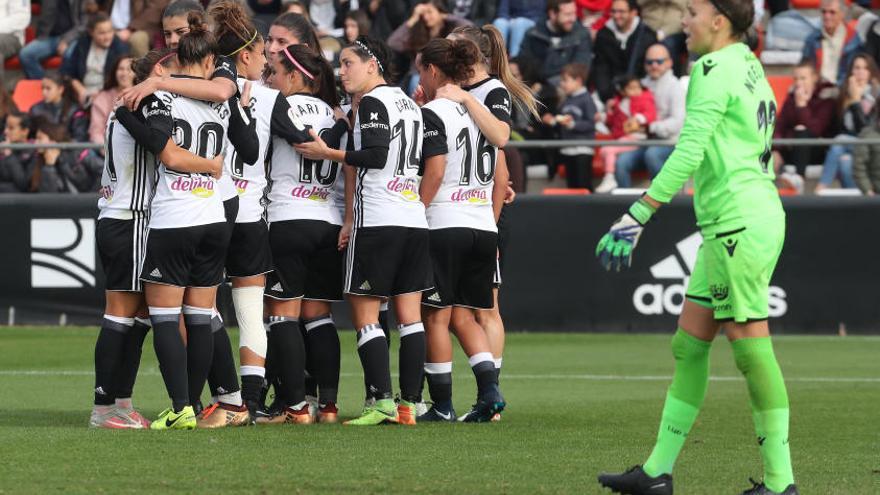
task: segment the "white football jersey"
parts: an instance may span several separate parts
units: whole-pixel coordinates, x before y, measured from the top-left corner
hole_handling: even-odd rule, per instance
[[[224,211],[216,180],[207,174],[177,172],[160,162],[158,183],[151,207],[150,229],[156,229],[190,227],[225,221]],[[210,159],[224,151],[230,111],[228,103],[217,103],[201,101],[170,93],[158,92],[157,96],[170,107],[174,126],[173,140],[178,146],[194,154]]]
[[[148,213],[152,196],[156,170],[156,159],[152,153],[136,142],[126,128],[116,120],[115,111],[109,116],[105,136],[105,163],[101,181],[101,196],[98,201],[99,213],[98,218],[112,218],[122,220],[131,220],[135,213]],[[145,98],[145,104],[141,108],[141,113],[147,113],[154,102]],[[160,102],[162,112],[169,113],[170,109]],[[159,99],[151,98],[157,103]]]
[[[342,165],[329,160],[319,161],[305,159],[283,138],[273,136],[273,141],[269,175],[271,184],[268,194],[268,205],[267,209],[269,222],[292,220],[321,220],[336,225],[341,225],[343,219],[337,204],[339,198],[334,194],[337,184],[342,184]],[[316,131],[320,134],[333,127],[336,122],[333,109],[325,102],[313,96],[304,94],[293,94],[286,99],[298,120]]]
[[[426,211],[429,229],[438,229],[458,227],[497,232],[492,205],[492,194],[495,171],[495,148],[489,145],[465,107],[448,99],[436,99],[422,107],[425,129],[424,133],[423,152],[424,159],[439,155],[445,155],[445,173],[439,189]]]
[[[490,77],[472,85],[463,87],[467,91],[480,102],[489,109],[490,113],[500,120],[512,126],[512,101],[511,96],[508,90],[501,81],[493,77]],[[493,162],[497,160],[498,148],[493,145],[489,144],[493,151]]]
[[[353,127],[359,132],[351,133],[355,152],[374,145],[388,145],[387,159],[381,168],[358,168],[353,208],[355,227],[398,226],[416,228],[427,228],[424,207],[419,196],[422,135],[423,126],[420,108],[399,88],[382,84],[365,94],[361,99]]]

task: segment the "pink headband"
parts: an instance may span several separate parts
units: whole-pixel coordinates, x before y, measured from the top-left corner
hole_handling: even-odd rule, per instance
[[[175,55],[177,54],[175,52],[171,52],[160,58],[156,63],[157,65],[160,64],[161,64]]]
[[[292,56],[286,47],[283,51],[289,60],[293,63],[295,67],[311,80],[315,79],[313,75],[308,71]]]

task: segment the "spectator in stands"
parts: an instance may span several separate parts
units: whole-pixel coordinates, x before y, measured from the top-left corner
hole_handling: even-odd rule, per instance
[[[93,98],[90,110],[89,138],[92,143],[104,144],[108,118],[121,91],[132,87],[134,83],[134,73],[132,69],[132,57],[124,56],[118,58],[108,72],[102,90]]]
[[[31,79],[42,79],[45,73],[41,63],[46,59],[56,55],[60,56],[64,55],[70,44],[83,32],[84,20],[87,10],[94,9],[94,4],[85,0],[43,0],[41,4],[41,15],[37,18],[36,33],[37,37],[25,46],[18,55],[26,78]]]
[[[646,49],[657,41],[656,33],[640,19],[636,0],[612,0],[611,21],[596,34],[594,66],[592,72],[592,80],[601,100],[605,102],[614,97],[616,92],[614,85],[615,78],[625,75],[644,76],[644,57]]]
[[[521,45],[526,34],[543,16],[546,6],[543,0],[534,1],[526,0],[499,0],[496,17],[493,22],[504,38],[510,57],[515,57],[519,55]]]
[[[589,29],[593,41],[598,31],[603,28],[610,18],[611,0],[576,0],[577,12],[582,24]]]
[[[530,88],[538,101],[542,103],[542,111],[551,115],[555,115],[559,107],[559,94],[556,88],[542,81],[539,74],[539,68],[522,57],[511,58],[509,65],[511,72],[516,79],[520,80]],[[541,120],[535,119],[527,112],[514,105],[512,111],[512,118],[513,122],[511,140],[536,139],[555,139],[555,129],[544,124]],[[527,165],[534,164],[552,164],[557,163],[557,150],[550,148],[523,148],[521,152],[523,162]],[[555,169],[551,167],[551,174],[555,173]]]
[[[0,193],[19,192],[26,192],[28,187],[27,173],[35,154],[32,150],[18,150],[14,151],[4,147],[0,152]],[[31,123],[28,115],[16,111],[8,115],[5,122],[3,144],[20,143],[28,143]]]
[[[666,45],[672,58],[672,65],[675,75],[680,76],[685,72],[688,52],[685,42],[686,36],[682,29],[681,22],[687,12],[687,0],[638,0],[640,16],[646,25],[655,31],[658,40]],[[763,4],[763,0],[759,0],[755,3]]]
[[[336,12],[334,4],[334,0],[312,0],[305,2],[301,2],[307,9],[307,16],[315,26],[316,30],[320,36],[339,36],[341,30],[336,30],[334,26],[334,21],[336,16]]]
[[[657,114],[657,120],[649,124],[647,129],[649,137],[659,139],[677,139],[683,125],[685,114],[686,85],[674,75],[668,47],[661,43],[657,43],[648,48],[645,59],[645,68],[647,76],[640,82],[653,93]],[[632,151],[621,153],[617,158],[615,169],[616,186],[627,188],[631,186],[631,172],[637,169],[646,168],[652,180],[673,150],[674,146],[653,146],[651,147],[640,147]]]
[[[110,19],[118,37],[121,41],[129,44],[132,57],[139,58],[143,56],[150,50],[154,40],[160,34],[162,13],[171,0],[113,0],[109,10]]]
[[[656,120],[656,108],[653,95],[650,90],[642,86],[641,81],[635,75],[626,75],[618,77],[615,83],[618,95],[608,103],[606,114],[600,114],[599,119],[605,122],[610,130],[613,139],[623,141],[630,141],[643,140],[647,138],[647,127]],[[595,193],[607,193],[613,191],[617,186],[615,178],[615,167],[618,154],[636,150],[634,146],[604,146],[599,149],[604,169],[604,175],[602,181],[595,189]]]
[[[76,92],[76,97],[81,105],[87,106],[94,95],[102,88],[106,73],[117,58],[128,53],[128,46],[115,35],[110,18],[105,14],[99,13],[91,16],[87,24],[87,32],[78,38],[65,55],[60,71],[62,75],[69,77]]]
[[[16,111],[17,111],[17,107],[11,97],[11,96],[4,86],[0,86],[0,126],[5,126],[7,116]],[[1,135],[0,139],[3,139]]]
[[[366,11],[371,20],[371,31],[370,35],[381,40],[388,39],[392,32],[406,20],[410,2],[395,0],[360,0],[360,5],[366,5]],[[340,2],[341,4],[350,2]]]
[[[844,0],[821,0],[822,26],[808,36],[803,49],[802,60],[813,62],[823,80],[837,84],[843,84],[847,69],[854,55],[861,50],[861,41],[853,25],[849,25],[844,22],[846,11]]]
[[[870,196],[874,196],[880,193],[880,145],[858,145],[854,147],[854,156],[853,173],[856,184],[863,194]],[[865,127],[858,136],[863,139],[880,139],[880,105],[875,105],[874,117],[872,123]]]
[[[590,32],[577,21],[575,0],[548,0],[546,8],[547,19],[543,22],[539,23],[528,31],[521,47],[520,56],[531,64],[538,65],[540,78],[554,86],[558,86],[562,67],[570,63],[581,63],[590,68],[593,56]]]
[[[457,27],[470,24],[467,20],[450,15],[445,0],[421,0],[415,5],[409,18],[395,30],[387,41],[388,46],[397,53],[405,55],[410,68],[409,72],[402,86],[407,89],[408,94],[413,94],[418,84],[418,74],[413,63],[416,55],[431,39],[445,37]]]
[[[880,67],[880,19],[872,23],[868,31],[867,31],[864,51],[871,56],[875,63]]]
[[[57,73],[46,75],[42,81],[42,91],[43,99],[31,107],[29,113],[35,124],[44,120],[55,124],[59,124],[66,128],[66,135],[71,137],[76,141],[88,141],[88,116],[78,104],[73,87],[68,79]]]
[[[563,67],[561,73],[560,88],[566,96],[561,105],[558,114],[554,115],[547,113],[543,116],[544,123],[555,128],[559,139],[594,139],[596,108],[592,98],[587,89],[588,69],[586,65],[581,63],[573,63]],[[565,167],[567,187],[592,189],[592,167],[593,149],[586,147],[570,147],[560,149],[560,160]]]
[[[0,79],[5,85],[5,72],[3,62],[7,59],[17,54],[22,48],[25,42],[24,35],[25,28],[29,25],[31,17],[30,10],[30,2],[23,0],[0,0],[0,56],[2,56],[2,60],[0,60]]]
[[[369,34],[371,23],[365,12],[361,10],[353,10],[346,13],[343,28],[343,46],[354,43],[358,36]]]
[[[868,123],[880,94],[880,74],[872,58],[861,52],[854,57],[847,73],[846,82],[840,89],[839,105],[841,134],[836,135],[837,139],[854,139]],[[830,186],[835,178],[840,178],[842,188],[856,188],[853,177],[852,164],[853,147],[849,145],[837,144],[831,146],[825,158],[822,175],[816,187],[816,193]]]
[[[461,18],[467,19],[477,26],[482,26],[491,22],[497,18],[498,4],[498,0],[450,0],[453,6],[452,10],[452,14]],[[539,17],[543,15],[543,11],[539,11]]]
[[[103,168],[103,160],[98,159],[95,155],[84,152],[78,154],[69,150],[61,150],[57,148],[46,147],[37,149],[37,156],[29,170],[28,177],[28,192],[92,192],[97,190]],[[44,144],[63,143],[69,140],[65,126],[47,121],[43,121],[37,128],[35,143]]]
[[[835,86],[819,78],[816,67],[811,61],[803,61],[793,69],[793,85],[788,97],[777,115],[774,138],[818,138],[835,136],[836,131],[837,100],[838,92]],[[784,164],[793,165],[779,176],[781,181],[797,190],[802,190],[804,173],[807,165],[823,163],[826,148],[819,146],[780,146],[776,145],[773,152],[774,164],[777,170]]]
[[[255,25],[265,38],[268,34],[268,29],[272,22],[279,14],[281,7],[281,0],[247,0],[247,5],[254,14],[253,19]]]

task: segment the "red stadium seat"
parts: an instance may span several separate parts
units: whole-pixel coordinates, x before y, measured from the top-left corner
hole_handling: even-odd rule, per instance
[[[42,80],[28,80],[24,79],[18,81],[13,92],[12,98],[20,112],[28,112],[33,105],[43,99],[41,88]]]
[[[31,11],[32,17],[35,17],[40,15],[41,11],[41,6],[39,3],[33,2],[31,4]]]
[[[798,191],[796,189],[792,188],[780,188],[779,187],[778,192],[780,196],[794,196],[798,195]]]
[[[767,76],[768,81],[774,93],[777,103],[777,107],[781,109],[788,95],[790,89],[794,79],[791,76],[777,75],[775,76]]]
[[[796,9],[818,9],[820,6],[820,0],[791,0],[791,6]]]
[[[583,188],[545,188],[542,193],[545,195],[590,195],[590,190]]]

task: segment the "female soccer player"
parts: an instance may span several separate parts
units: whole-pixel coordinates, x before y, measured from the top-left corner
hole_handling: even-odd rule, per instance
[[[415,404],[419,399],[425,355],[425,338],[420,312],[421,292],[432,287],[426,218],[419,194],[422,129],[421,113],[415,103],[398,88],[386,84],[390,60],[389,48],[379,41],[366,37],[361,37],[342,51],[340,75],[345,91],[351,94],[362,94],[353,127],[361,132],[353,134],[353,151],[331,149],[312,131],[315,142],[297,146],[297,150],[308,159],[340,161],[357,169],[353,206],[354,227],[348,244],[344,290],[349,296],[355,325],[358,330],[358,350],[367,380],[376,399],[375,405],[366,407],[362,416],[346,423],[354,425],[374,425],[386,422],[415,423]],[[392,298],[398,319],[401,341],[399,353],[401,400],[397,408],[392,398],[388,347],[378,319],[382,298]]]
[[[231,227],[231,238],[226,258],[226,273],[232,280],[232,297],[240,331],[241,392],[252,418],[255,419],[265,372],[267,340],[263,322],[263,293],[266,283],[266,273],[272,272],[272,264],[268,227],[263,219],[264,212],[263,199],[267,183],[265,164],[273,135],[280,137],[279,146],[289,148],[291,143],[298,143],[311,139],[303,126],[293,120],[290,105],[278,91],[265,87],[258,83],[266,63],[263,40],[239,2],[222,1],[211,5],[210,11],[219,52],[234,61],[236,72],[243,76],[237,79],[238,89],[244,92],[247,81],[251,81],[250,99],[247,103],[256,121],[256,131],[259,142],[259,152],[255,163],[245,163],[237,152],[228,153],[226,157],[226,170],[232,181],[232,196],[238,198],[237,214],[226,217]],[[222,415],[212,420],[207,410],[202,421],[222,426]]]
[[[222,157],[209,160],[181,149],[170,139],[172,130],[166,120],[150,116],[168,114],[171,110],[154,95],[143,100],[135,115],[125,107],[120,107],[108,117],[105,134],[105,164],[102,176],[96,239],[106,279],[106,300],[105,315],[95,348],[95,404],[89,426],[109,428],[146,428],[150,423],[132,407],[131,396],[139,365],[143,341],[150,327],[146,312],[139,275],[146,242],[148,212],[152,195],[157,157],[170,166],[180,171],[218,173],[222,170]],[[163,74],[173,59],[174,54],[154,51],[133,63],[136,80],[142,80],[151,74]]]
[[[180,172],[163,163],[159,167],[160,176],[152,203],[147,247],[141,278],[145,283],[145,295],[154,329],[154,344],[165,384],[173,405],[162,413],[151,425],[153,429],[193,429],[197,424],[191,404],[190,388],[197,394],[206,380],[212,362],[213,344],[211,319],[217,286],[222,280],[227,238],[224,211],[217,190],[218,181],[214,177]],[[246,163],[256,161],[258,150],[254,123],[239,102],[216,104],[167,93],[158,93],[158,97],[171,107],[170,115],[151,117],[165,119],[165,125],[173,126],[175,143],[205,158],[213,158],[223,153],[226,135]],[[190,32],[181,38],[177,51],[181,79],[204,80],[214,72],[214,54],[217,48],[213,38],[204,28],[198,15],[190,14]],[[247,411],[242,404],[240,394],[220,398],[220,406],[246,419]],[[183,343],[178,328],[182,304],[188,344]]]
[[[268,203],[269,236],[275,268],[267,284],[266,294],[271,338],[277,352],[274,356],[281,380],[275,396],[286,406],[265,423],[311,423],[312,419],[305,395],[304,371],[306,356],[305,343],[299,327],[299,318],[303,319],[319,393],[318,421],[326,423],[336,422],[340,357],[338,336],[330,314],[332,301],[342,301],[342,256],[338,247],[340,230],[343,220],[335,190],[342,180],[340,166],[329,160],[317,161],[304,158],[290,146],[275,137],[269,172],[271,188],[267,195]],[[275,86],[287,99],[293,111],[304,124],[317,131],[333,147],[338,146],[340,136],[348,130],[344,120],[331,132],[336,124],[333,108],[339,104],[332,68],[323,57],[304,45],[289,45],[282,50],[273,65]]]
[[[430,230],[430,246],[435,286],[433,290],[425,292],[422,301],[428,341],[428,370],[435,372],[429,384],[434,406],[418,420],[439,421],[454,421],[455,415],[452,405],[451,381],[438,381],[437,376],[451,377],[452,350],[449,335],[450,322],[467,355],[478,384],[478,399],[472,411],[461,419],[467,422],[486,422],[505,406],[498,387],[493,357],[486,335],[476,320],[476,309],[490,309],[493,305],[492,290],[497,248],[497,230],[492,203],[495,162],[480,152],[481,134],[477,125],[464,106],[447,99],[434,97],[440,87],[465,81],[472,75],[474,66],[482,57],[477,46],[468,40],[432,39],[419,54],[416,61],[421,86],[429,102],[421,108],[425,127],[423,147],[424,173],[420,191]]]
[[[684,22],[689,50],[701,56],[693,68],[687,98],[687,115],[679,142],[646,194],[615,222],[595,250],[600,262],[607,270],[627,268],[644,227],[661,205],[670,201],[692,175],[695,186],[694,200],[697,222],[704,240],[691,276],[678,329],[671,342],[676,368],[665,402],[657,441],[647,461],[621,474],[599,475],[599,483],[617,492],[632,494],[672,494],[672,468],[702,405],[708,385],[710,345],[721,328],[731,343],[736,364],[745,378],[764,467],[764,479],[743,494],[796,494],[789,451],[789,407],[785,384],[771,344],[768,323],[768,286],[784,241],[785,217],[775,184],[770,158],[776,103],[760,62],[742,41],[753,19],[753,3],[733,0],[691,0]]]

